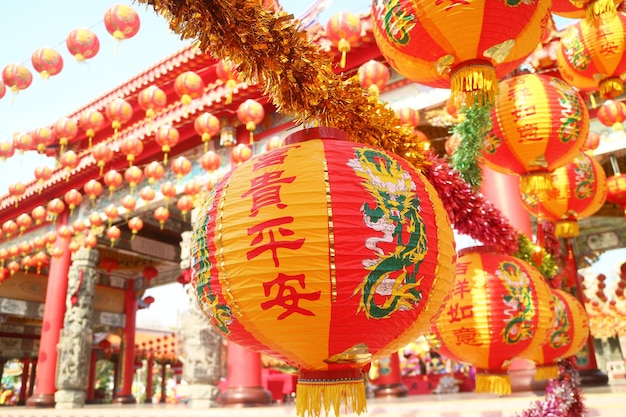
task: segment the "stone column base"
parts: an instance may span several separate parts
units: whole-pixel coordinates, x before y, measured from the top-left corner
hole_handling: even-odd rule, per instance
[[[375,398],[391,398],[406,397],[408,394],[408,388],[404,384],[400,383],[396,383],[394,384],[384,384],[376,386],[373,390]]]
[[[81,390],[58,390],[54,395],[55,403],[56,401],[55,408],[58,409],[69,409],[80,408],[84,407],[86,395],[85,391]]]
[[[217,397],[220,393],[219,389],[215,385],[205,384],[189,384],[185,390],[189,399],[188,403],[188,407],[194,409],[199,409],[214,408],[220,406],[217,402]]]
[[[113,404],[136,404],[137,402],[136,398],[131,394],[128,395],[120,396],[115,397],[112,401]]]
[[[263,387],[260,386],[256,387],[233,387],[229,388],[220,395],[220,401],[223,406],[235,406],[246,407],[263,406],[271,404],[272,400],[271,393],[263,388]]]
[[[54,408],[55,404],[54,394],[35,394],[27,399],[26,403],[26,407],[33,408]]]

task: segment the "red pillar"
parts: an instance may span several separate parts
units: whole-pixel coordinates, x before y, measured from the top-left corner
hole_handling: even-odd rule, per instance
[[[379,359],[379,376],[376,381],[377,385],[374,391],[375,398],[388,397],[404,397],[408,395],[408,388],[403,383],[401,377],[400,362],[398,352],[393,352],[390,356]]]
[[[91,403],[95,403],[95,383],[97,360],[97,350],[92,347],[91,351],[90,360],[89,376],[88,381],[88,385],[86,393],[86,403],[90,404]]]
[[[22,370],[21,381],[21,387],[18,400],[18,405],[25,405],[27,396],[28,385],[29,379],[30,358],[23,358],[22,361],[23,366]]]
[[[34,394],[25,402],[28,407],[54,407],[55,403],[54,399],[57,359],[57,346],[60,336],[60,331],[63,326],[70,259],[69,243],[71,239],[62,237],[58,235],[54,245],[60,249],[61,256],[51,258],[45,302],[41,336],[38,357],[38,362]],[[69,212],[66,210],[58,216],[56,225],[57,229],[68,224]]]
[[[138,302],[135,296],[134,285],[134,281],[129,280],[125,292],[125,326],[124,330],[122,351],[120,354],[122,361],[122,371],[121,388],[113,402],[119,404],[127,404],[136,403],[136,399],[132,394],[132,385],[135,372],[134,364],[135,356],[135,343],[136,321],[136,314],[138,306]]]
[[[262,365],[260,353],[254,352],[232,342],[228,342],[227,359],[227,389],[220,395],[221,403],[227,406],[258,406],[270,404],[272,400],[270,392],[264,389],[262,382]]]
[[[167,365],[164,361],[161,365],[161,386],[160,384],[161,391],[159,403],[166,403],[166,387]]]
[[[153,389],[153,376],[154,358],[150,355],[147,361],[146,384],[146,396],[145,403],[152,403]]]

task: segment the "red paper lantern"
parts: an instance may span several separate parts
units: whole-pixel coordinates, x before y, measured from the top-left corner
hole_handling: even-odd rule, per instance
[[[116,4],[107,9],[104,16],[104,22],[107,32],[111,34],[115,39],[119,41],[131,38],[137,34],[140,28],[140,18],[133,8],[124,4]]]
[[[237,72],[234,66],[231,61],[220,60],[216,65],[216,72],[217,78],[225,84],[228,92],[227,95],[226,104],[231,104],[232,102],[233,93],[237,85]]]
[[[71,171],[77,168],[79,164],[80,160],[79,161],[77,154],[72,150],[70,150],[65,152],[60,156],[59,161],[60,165],[63,166],[66,173],[66,181],[69,181]]]
[[[171,150],[171,148],[178,144],[180,137],[178,130],[174,127],[170,125],[161,125],[155,134],[155,140],[158,145],[161,146],[161,149],[164,154],[163,160],[163,164],[167,164],[167,158],[168,154]]]
[[[137,156],[143,152],[144,147],[143,143],[140,139],[135,136],[128,136],[121,141],[120,150],[125,156],[131,168]]]
[[[97,35],[89,29],[83,28],[78,28],[71,31],[66,38],[66,45],[70,53],[77,61],[82,62],[88,59],[95,57],[99,51],[100,44]]]
[[[201,136],[201,139],[204,144],[204,151],[207,152],[208,150],[208,144],[212,137],[220,133],[220,123],[219,119],[215,116],[207,112],[204,112],[196,117],[194,121],[194,128],[197,134]]]
[[[65,210],[65,204],[62,200],[58,198],[53,198],[55,199],[50,200],[47,205],[47,211],[51,216],[54,222],[56,222],[57,217]]]
[[[165,223],[168,219],[170,215],[170,213],[167,207],[159,207],[155,209],[154,213],[154,217],[159,223],[161,230],[163,229]]]
[[[58,237],[65,239],[71,238],[71,237],[73,233],[72,228],[66,225],[60,225],[62,226],[58,227],[57,232]]]
[[[268,152],[279,148],[283,146],[283,139],[279,136],[272,136],[267,142],[265,146],[265,151]]]
[[[78,235],[86,231],[88,227],[87,223],[85,220],[81,219],[77,219],[72,222],[72,230],[73,228],[75,234]]]
[[[19,200],[25,193],[25,186],[20,182],[15,182],[17,183],[13,183],[9,184],[8,189],[10,195],[14,198],[15,206],[17,209]]]
[[[237,116],[241,123],[245,125],[247,130],[250,132],[250,143],[253,143],[254,139],[253,133],[256,128],[258,124],[260,124],[265,116],[265,112],[263,106],[257,101],[252,99],[248,99],[240,104],[237,110]]]
[[[578,154],[587,137],[589,129],[589,115],[584,101],[576,91],[560,79],[537,74],[523,74],[500,82],[498,99],[492,111],[493,127],[487,134],[482,149],[485,164],[495,170],[503,173],[521,175],[521,189],[528,191],[533,190],[539,193],[549,192],[549,173],[568,163]]]
[[[2,141],[4,142],[0,142],[0,157],[3,161],[4,160],[13,156],[14,154],[15,149],[12,141],[8,142],[6,141]]]
[[[113,157],[113,151],[110,147],[109,144],[101,142],[91,148],[91,153],[94,158],[97,162],[97,165],[100,169],[100,175],[102,175],[105,166]]]
[[[50,260],[48,256],[45,252],[41,251],[34,255],[33,259],[36,265],[38,274],[41,273],[42,268],[46,266],[50,263]]]
[[[177,193],[176,186],[172,183],[173,182],[167,181],[160,185],[160,190],[163,195],[166,202],[167,204],[172,198],[176,197]]]
[[[44,235],[44,238],[46,243],[46,247],[49,248],[56,243],[57,235],[55,231],[50,231]]]
[[[449,88],[456,108],[475,103],[479,105],[494,103],[496,97],[498,80],[516,68],[533,52],[540,41],[546,25],[550,18],[549,12],[550,2],[537,1],[527,2],[494,2],[485,0],[468,2],[461,4],[441,1],[419,0],[401,0],[396,2],[374,3],[372,8],[373,30],[377,44],[386,60],[401,74],[415,82],[433,87]]]
[[[64,198],[65,203],[67,204],[70,210],[70,215],[72,215],[75,208],[79,206],[82,202],[82,195],[75,189],[71,189],[65,193]]]
[[[34,141],[30,133],[19,132],[14,135],[14,148],[21,154],[27,151],[34,150]]]
[[[622,123],[626,120],[626,106],[625,102],[608,100],[599,107],[597,111],[597,118],[604,126],[611,127],[614,132],[623,132],[624,128]]]
[[[458,134],[453,134],[447,138],[445,144],[445,149],[446,153],[450,156],[457,150],[460,145],[461,139]]]
[[[616,204],[620,206],[624,211],[626,217],[626,174],[618,174],[607,178],[606,182],[607,186],[607,194],[606,201],[612,204]]]
[[[70,140],[74,139],[78,132],[78,127],[76,121],[67,117],[63,117],[58,120],[54,126],[55,137],[58,139],[60,147],[59,153],[62,154],[64,151]]]
[[[6,87],[4,83],[5,82],[0,81],[0,99],[3,98],[6,93]]]
[[[5,281],[12,275],[10,270],[9,269],[2,266],[1,268],[0,266],[0,285]]]
[[[511,389],[506,368],[512,359],[524,353],[540,347],[547,337],[554,318],[552,295],[550,286],[537,270],[526,262],[514,257],[498,253],[485,247],[462,249],[457,260],[454,286],[448,295],[433,325],[447,354],[450,359],[474,365],[478,371],[476,379],[476,392],[489,392],[502,395],[511,393]]]
[[[154,189],[149,186],[144,186],[140,191],[140,196],[145,202],[149,202],[155,199],[156,193]]]
[[[221,159],[220,155],[213,151],[206,151],[202,156],[199,162],[203,169],[209,173],[211,173],[216,170],[220,168],[221,164]]]
[[[191,180],[185,183],[183,192],[184,194],[192,197],[196,195],[200,192],[202,188],[200,184],[196,181],[195,180]]]
[[[418,110],[408,107],[404,107],[394,111],[396,117],[400,120],[401,124],[409,125],[414,128],[418,128],[420,120],[420,115]]]
[[[359,67],[358,72],[359,82],[362,88],[366,89],[372,97],[377,99],[379,97],[380,91],[386,84],[389,80],[390,74],[388,67],[384,64],[374,60],[370,60]]]
[[[134,211],[136,207],[137,201],[135,197],[131,195],[127,195],[122,198],[122,199],[120,203],[122,206],[127,212],[127,216]]]
[[[47,79],[51,76],[59,74],[63,68],[63,59],[60,53],[53,48],[43,47],[34,51],[31,57],[31,62],[35,70],[39,73],[42,78]]]
[[[122,184],[123,180],[122,175],[114,169],[110,170],[104,175],[103,180],[105,184],[109,190],[109,195],[112,196],[113,192]]]
[[[182,195],[177,201],[177,206],[178,208],[181,212],[183,216],[183,221],[187,221],[187,215],[193,208],[193,202],[191,198],[187,195]]]
[[[117,135],[118,131],[124,123],[130,121],[133,115],[133,110],[131,105],[127,101],[122,98],[118,98],[111,101],[106,107],[105,111],[107,118],[111,121],[111,125],[114,130],[114,139],[117,139]]]
[[[204,91],[204,83],[201,77],[196,73],[192,71],[187,71],[178,75],[174,84],[174,89],[177,95],[181,98],[181,102],[186,106],[190,105],[193,99],[201,97]]]
[[[20,252],[20,251],[18,247],[19,246],[13,245],[8,249],[9,256],[13,259],[14,259],[19,256]],[[15,222],[11,220],[12,221],[4,222],[7,223],[7,228],[13,230],[13,233],[17,232],[18,228],[17,229],[17,225]]]
[[[587,151],[592,152],[598,148],[600,144],[601,139],[599,134],[595,132],[591,131],[590,131],[586,140],[582,148],[583,151]]]
[[[129,183],[131,193],[133,193],[137,185],[143,181],[143,171],[139,168],[135,166],[132,166],[125,170],[124,176],[125,180]]]
[[[33,219],[30,215],[26,213],[21,213],[16,219],[16,223],[18,226],[21,234],[31,227],[33,223]]]
[[[95,133],[103,128],[105,124],[105,118],[103,114],[99,111],[95,109],[89,109],[82,112],[80,116],[80,124],[81,128],[85,130],[86,135],[89,140],[88,148],[91,148],[93,139],[95,137]]]
[[[30,86],[32,82],[32,74],[28,68],[20,64],[8,64],[3,68],[2,75],[2,80],[5,85],[16,95],[20,90],[24,90]]]
[[[101,194],[103,189],[102,184],[98,181],[94,179],[90,179],[84,186],[84,190],[85,194],[87,194],[92,202],[92,206],[95,205],[95,201],[97,197]]]
[[[47,147],[53,143],[55,138],[55,133],[53,129],[49,127],[42,127],[34,130],[31,135],[33,140],[33,146],[35,146],[38,152],[38,153],[42,154],[46,152]]]
[[[31,211],[31,215],[37,225],[41,224],[42,222],[46,220],[47,216],[47,212],[45,208],[42,206],[37,206]]]
[[[239,144],[233,148],[231,153],[232,161],[236,164],[240,164],[248,160],[252,157],[252,151],[247,145],[243,144]]]
[[[7,266],[7,267],[10,272],[11,277],[13,275],[20,270],[20,264],[16,261],[11,261]]]
[[[95,228],[102,226],[103,222],[102,215],[101,217],[100,213],[94,212],[89,215],[89,221],[91,228],[92,232]]]
[[[338,12],[330,17],[326,25],[326,36],[341,54],[340,65],[341,68],[345,68],[346,64],[346,56],[353,46],[358,45],[361,35],[361,25],[360,18],[355,14],[347,12]]]
[[[144,167],[144,173],[150,184],[153,184],[164,176],[165,172],[164,168],[161,163],[157,161],[153,161]]]
[[[191,172],[192,168],[192,163],[188,159],[183,156],[178,156],[171,164],[171,169],[175,174],[178,181]]]
[[[142,219],[138,217],[134,217],[128,220],[128,226],[132,233],[131,238],[132,239],[134,238],[143,227],[144,223]]]
[[[157,111],[163,109],[167,104],[167,97],[165,93],[162,89],[155,85],[150,85],[141,91],[138,96],[138,103],[140,107],[144,110],[147,118],[151,120],[155,115]]]
[[[263,154],[229,172],[205,204],[194,227],[192,283],[202,309],[213,324],[232,342],[286,360],[300,368],[296,408],[317,416],[322,412],[321,391],[326,403],[337,409],[344,400],[358,413],[363,411],[365,399],[363,370],[371,361],[396,351],[423,332],[451,287],[455,254],[451,229],[444,208],[432,186],[404,160],[380,150],[347,140],[347,135],[336,129],[305,129],[287,138],[287,146]],[[388,200],[376,197],[388,193],[394,194],[394,207],[401,215],[383,214]],[[273,186],[281,198],[268,202],[261,197]],[[389,225],[391,240],[384,239],[383,224]],[[262,179],[272,177],[272,184],[261,185]],[[308,329],[293,338],[296,329]],[[301,198],[304,189],[308,198]]]
[[[121,230],[116,226],[111,226],[107,228],[106,233],[107,238],[109,238],[110,242],[110,246],[112,247],[114,246],[116,242],[121,236]]]

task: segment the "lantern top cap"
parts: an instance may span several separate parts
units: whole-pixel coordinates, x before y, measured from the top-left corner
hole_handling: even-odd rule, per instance
[[[303,142],[309,140],[315,139],[336,140],[341,140],[348,141],[348,134],[342,130],[336,128],[326,127],[315,127],[313,128],[306,128],[291,134],[285,138],[284,143],[286,145]]]

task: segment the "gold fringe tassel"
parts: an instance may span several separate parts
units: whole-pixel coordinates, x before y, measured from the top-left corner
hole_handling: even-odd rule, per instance
[[[540,365],[536,366],[535,381],[540,381],[553,379],[558,377],[558,366],[553,364],[549,365]]]
[[[613,124],[612,127],[613,132],[617,133],[622,132],[624,132],[624,128],[622,123],[621,122],[617,122]]]
[[[602,99],[609,100],[619,96],[624,93],[624,88],[622,79],[619,77],[611,77],[601,81],[599,84],[599,89]]]
[[[316,417],[320,416],[323,408],[327,416],[331,408],[337,417],[340,415],[341,404],[343,403],[347,412],[353,412],[359,414],[366,411],[366,398],[365,383],[363,377],[356,380],[319,380],[309,381],[299,379],[296,390],[296,414],[301,417],[305,417],[307,412],[310,417]]]
[[[586,8],[586,21],[597,26],[602,18],[612,18],[617,16],[617,9],[614,0],[593,0]]]
[[[579,234],[579,225],[577,220],[568,219],[566,220],[561,220],[556,223],[555,231],[555,235],[560,238],[568,238],[577,237]]]
[[[497,92],[498,86],[495,68],[490,64],[484,61],[466,63],[452,70],[450,78],[451,84],[451,93],[455,107],[459,110],[465,106],[477,105],[480,106],[488,106],[494,103]]]
[[[520,188],[523,193],[536,195],[539,202],[545,201],[553,190],[550,174],[542,172],[540,173],[532,173],[521,176]]]
[[[475,393],[491,393],[499,395],[507,395],[511,394],[510,378],[508,374],[477,374],[476,379],[476,386]]]

